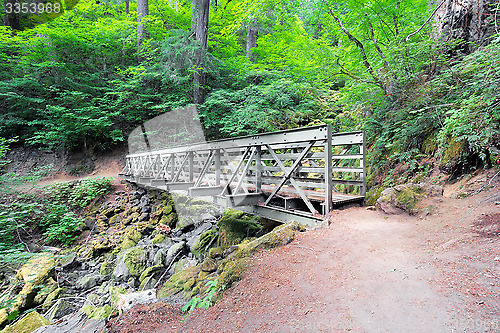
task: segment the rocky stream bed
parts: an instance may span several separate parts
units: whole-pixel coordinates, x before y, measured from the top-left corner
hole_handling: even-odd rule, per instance
[[[208,281],[216,281],[219,294],[241,278],[244,270],[244,260],[256,250],[286,244],[293,240],[295,231],[304,229],[295,222],[276,227],[267,221],[232,210],[224,210],[207,202],[164,192],[139,188],[128,184],[111,194],[105,199],[91,205],[85,210],[85,224],[76,245],[70,248],[45,247],[44,251],[33,255],[2,287],[2,301],[11,304],[0,311],[0,322],[4,329],[0,332],[80,332],[83,326],[86,332],[106,332],[106,322],[137,305],[161,301],[181,306],[194,296],[203,292]],[[9,326],[5,326],[11,318],[20,314],[20,319]]]

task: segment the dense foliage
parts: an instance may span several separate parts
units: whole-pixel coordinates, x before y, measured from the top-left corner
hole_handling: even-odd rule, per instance
[[[69,182],[59,182],[39,188],[34,186],[29,193],[17,192],[16,187],[20,185],[27,186],[27,180],[38,180],[40,176],[29,177],[25,176],[14,180],[14,188],[7,187],[8,182],[5,178],[0,179],[0,189],[2,193],[0,208],[0,268],[20,262],[31,252],[27,244],[23,239],[38,242],[39,246],[44,244],[69,245],[81,234],[83,220],[81,216],[82,209],[109,192],[111,188],[111,178],[90,178]]]
[[[138,50],[137,37],[136,4],[131,1],[128,13],[123,2],[83,0],[64,15],[34,28],[16,32],[6,27],[0,27],[0,136],[9,139],[17,137],[19,143],[43,148],[104,149],[126,140],[131,130],[148,119],[191,103],[193,99],[193,76],[201,71],[205,73],[207,98],[198,110],[208,140],[322,123],[332,124],[335,131],[367,130],[370,143],[369,155],[372,175],[386,172],[399,163],[408,164],[411,173],[421,169],[418,160],[429,153],[439,159],[444,170],[454,172],[461,169],[456,165],[469,166],[496,161],[498,154],[498,122],[499,104],[497,99],[499,63],[498,40],[462,58],[452,58],[461,41],[441,42],[432,35],[432,10],[427,1],[324,1],[224,0],[210,4],[207,52],[203,54],[203,68],[196,68],[201,47],[193,37],[191,1],[167,1],[151,0],[149,15],[143,19],[148,35]]]

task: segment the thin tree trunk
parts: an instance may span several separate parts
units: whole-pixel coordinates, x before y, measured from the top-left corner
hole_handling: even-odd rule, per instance
[[[4,3],[4,24],[5,26],[9,26],[14,30],[21,30],[21,27],[19,18],[19,14],[14,13],[14,4],[17,2],[14,0],[5,0]],[[7,3],[11,4],[12,12],[9,14],[5,13],[5,8],[7,8]]]
[[[128,16],[129,13],[129,0],[125,0],[125,11]]]
[[[148,0],[137,0],[137,28],[138,46],[138,50],[139,54],[141,53],[143,41],[147,38],[147,33],[146,28],[142,20],[145,16],[149,15],[149,13]],[[138,59],[141,61],[144,59],[139,55]]]
[[[256,22],[252,21],[248,24],[247,28],[246,49],[246,57],[251,60],[252,60],[256,57],[253,56],[253,49],[258,46],[257,45],[258,31],[256,27],[255,28],[255,23]]]
[[[195,12],[197,13],[196,18],[195,39],[199,45],[199,48],[196,53],[196,69],[194,75],[194,86],[193,99],[195,104],[202,104],[205,99],[205,89],[206,77],[205,73],[206,61],[205,56],[207,48],[209,15],[209,0],[196,0]]]

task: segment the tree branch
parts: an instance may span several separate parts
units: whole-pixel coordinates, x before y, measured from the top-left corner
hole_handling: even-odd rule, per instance
[[[436,8],[426,20],[417,30],[412,33],[411,33],[406,37],[405,41],[408,42],[410,38],[411,37],[421,31],[424,27],[430,20],[435,14],[442,6],[446,1],[444,0],[442,0],[441,4],[438,6]]]
[[[372,41],[374,42],[375,49],[376,49],[383,61],[384,65],[385,68],[391,73],[393,77],[397,77],[396,76],[388,62],[386,57],[382,50],[380,48],[375,37],[374,30],[371,21],[367,18],[371,34]]]
[[[368,59],[366,52],[362,43],[350,33],[339,18],[335,15],[330,7],[328,7],[330,15],[332,16],[337,23],[341,29],[348,37],[352,42],[354,42],[360,51],[363,59],[363,63],[374,80],[375,84],[385,91],[385,87],[383,83],[380,79],[376,74]]]
[[[342,74],[346,75],[356,80],[371,84],[376,84],[375,82],[363,79],[358,77],[351,73],[340,64],[340,60],[338,57],[336,61],[337,64],[341,69],[340,73],[336,73],[333,75]]]

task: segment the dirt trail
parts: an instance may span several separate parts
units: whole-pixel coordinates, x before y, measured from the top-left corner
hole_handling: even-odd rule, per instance
[[[456,200],[444,198],[439,204],[441,213],[423,218],[404,215],[390,216],[380,212],[369,211],[365,208],[353,208],[338,212],[332,219],[332,224],[298,235],[295,241],[287,246],[255,255],[247,277],[226,293],[221,301],[208,310],[197,310],[182,324],[176,323],[158,327],[157,332],[500,332],[499,301],[500,271],[500,241],[497,233],[492,237],[482,237],[473,223],[487,216],[497,216],[499,206],[492,201],[485,202],[465,219],[461,218],[472,210],[478,198]]]
[[[299,233],[294,241],[286,246],[258,253],[252,257],[246,277],[225,293],[222,299],[208,310],[196,309],[183,324],[179,307],[163,303],[137,306],[110,323],[115,332],[232,332],[386,332],[390,333],[429,332],[500,332],[500,182],[498,177],[492,182],[474,180],[477,189],[489,184],[495,187],[464,199],[439,198],[425,202],[437,206],[438,212],[427,216],[390,215],[360,207],[337,211],[332,218],[330,227],[326,224],[304,233]]]

